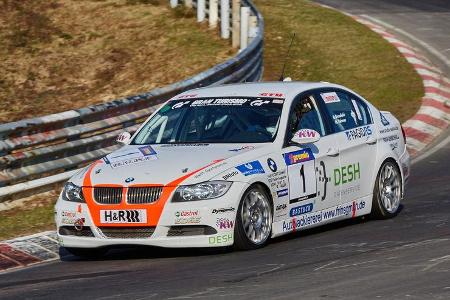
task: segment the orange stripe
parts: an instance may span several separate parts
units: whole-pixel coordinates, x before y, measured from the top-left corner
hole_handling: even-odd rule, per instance
[[[94,223],[96,226],[109,227],[123,227],[127,226],[142,227],[157,226],[164,207],[167,201],[176,188],[185,180],[195,174],[210,166],[222,161],[223,159],[217,160],[201,168],[179,178],[171,182],[164,186],[159,200],[150,204],[128,204],[124,201],[127,188],[125,186],[123,190],[124,190],[121,203],[117,205],[105,205],[96,203],[93,198],[93,187],[106,186],[124,187],[121,185],[105,185],[105,184],[93,186],[91,180],[91,173],[93,169],[98,163],[102,163],[101,160],[94,163],[88,170],[85,175],[83,183],[83,193]],[[100,224],[100,210],[116,210],[118,209],[146,209],[147,213],[147,223],[133,224]],[[162,186],[162,184],[137,184],[133,187],[140,186]]]

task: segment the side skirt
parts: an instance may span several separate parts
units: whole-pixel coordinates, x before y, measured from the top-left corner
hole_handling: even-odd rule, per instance
[[[372,203],[372,193],[370,195],[339,205],[322,210],[304,214],[273,223],[272,232],[272,237],[280,236],[288,233],[324,225],[330,223],[342,220],[354,218],[364,215],[370,214]]]

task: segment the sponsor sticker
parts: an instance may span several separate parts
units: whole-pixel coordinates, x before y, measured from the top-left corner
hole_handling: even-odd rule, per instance
[[[227,233],[229,234],[218,235],[209,237],[208,240],[209,244],[219,244],[228,243],[233,241],[233,233]]]
[[[349,141],[355,140],[364,137],[371,136],[372,134],[372,130],[370,126],[363,126],[365,127],[360,127],[348,130],[349,131],[345,131],[346,136]]]
[[[320,94],[325,103],[328,104],[333,103],[340,102],[340,98],[338,96],[335,92],[330,92],[326,93],[322,93]]]
[[[145,146],[137,148],[136,150],[131,150],[119,152],[115,152],[103,158],[107,165],[108,164],[113,168],[121,167],[146,161],[152,160],[156,160],[157,156],[155,150],[150,146]]]
[[[245,150],[251,150],[255,148],[254,146],[244,146],[240,148],[230,149],[229,151],[233,152],[237,152]]]
[[[277,191],[277,197],[280,198],[288,195],[288,189],[285,189]]]
[[[137,209],[135,210],[100,210],[100,222],[104,224],[117,224],[138,223],[147,223],[147,211],[144,209]]]
[[[304,149],[296,151],[283,154],[285,161],[286,165],[292,165],[311,160],[314,160],[314,156],[311,150],[312,149],[306,148],[308,149]]]
[[[227,229],[232,229],[234,226],[234,220],[231,220],[227,218],[218,218],[216,222],[216,224],[217,228],[222,230]]]
[[[223,208],[213,209],[212,212],[214,214],[218,214],[230,212],[234,212],[235,210],[235,208],[233,207],[226,207],[228,208]]]
[[[201,218],[199,210],[185,210],[181,211],[176,211],[175,214],[175,218],[176,216],[174,223],[178,225],[179,224],[197,224],[201,222]]]
[[[307,204],[299,206],[292,208],[291,208],[290,212],[290,216],[292,217],[308,213],[312,212],[313,208],[313,203],[308,203],[310,204]]]
[[[265,173],[265,172],[260,162],[258,161],[253,161],[248,163],[237,166],[236,169],[245,176],[247,176],[257,174]]]
[[[268,158],[267,160],[267,164],[269,168],[272,172],[276,172],[277,170],[277,166],[275,162],[272,158]]]
[[[384,126],[388,126],[390,123],[382,113],[380,111],[380,117],[381,121]]]

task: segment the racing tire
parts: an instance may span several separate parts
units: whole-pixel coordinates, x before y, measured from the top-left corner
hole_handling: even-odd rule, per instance
[[[382,165],[378,173],[374,187],[371,216],[377,219],[386,219],[391,218],[397,215],[400,207],[400,202],[402,199],[402,179],[400,171],[397,165],[392,160],[387,160]]]
[[[106,248],[82,248],[64,247],[65,250],[71,254],[78,257],[88,259],[102,258],[108,251],[108,249]]]
[[[237,250],[250,250],[260,248],[266,245],[271,235],[272,227],[272,204],[271,199],[264,188],[260,185],[256,184],[247,189],[242,198],[238,207],[236,219],[236,224],[234,232],[234,248]]]

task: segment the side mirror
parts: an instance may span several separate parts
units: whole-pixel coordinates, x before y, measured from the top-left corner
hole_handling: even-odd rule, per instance
[[[129,143],[131,139],[131,134],[128,132],[122,132],[121,135],[120,133],[116,139],[116,141],[117,143],[125,145]]]
[[[302,129],[298,131],[297,131],[292,138],[291,141],[292,142],[296,144],[308,144],[316,142],[320,140],[320,135],[317,131],[310,129]]]

